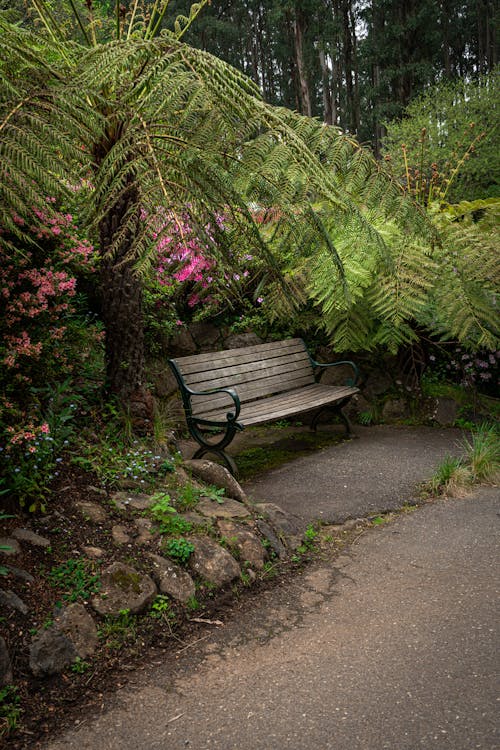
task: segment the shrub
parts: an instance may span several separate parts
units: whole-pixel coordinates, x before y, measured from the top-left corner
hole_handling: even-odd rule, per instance
[[[72,436],[75,411],[84,391],[76,397],[76,379],[86,372],[91,352],[100,346],[103,332],[84,314],[82,298],[77,296],[77,279],[94,272],[94,252],[91,243],[80,237],[72,215],[54,210],[54,199],[47,199],[47,208],[34,210],[33,221],[28,233],[33,242],[19,247],[17,238],[0,229],[0,358],[1,364],[0,385],[3,394],[0,400],[0,470],[4,477],[5,486],[21,505],[28,503],[31,511],[43,506],[50,482],[57,472],[57,465],[62,459],[60,453]],[[15,224],[25,225],[23,218],[14,217]]]

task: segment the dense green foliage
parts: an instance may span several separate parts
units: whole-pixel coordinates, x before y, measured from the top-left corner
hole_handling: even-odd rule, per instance
[[[339,350],[397,349],[418,340],[423,326],[429,335],[460,340],[467,349],[496,347],[498,342],[496,237],[499,207],[495,201],[462,202],[457,206],[434,202],[413,168],[408,182],[393,158],[394,177],[349,135],[313,119],[266,103],[251,80],[222,60],[182,41],[202,6],[173,22],[173,31],[161,30],[170,7],[167,1],[145,6],[32,1],[31,13],[15,24],[15,14],[0,12],[3,45],[0,50],[0,205],[3,223],[0,240],[5,321],[1,354],[5,370],[0,420],[5,448],[1,461],[6,485],[23,502],[36,495],[41,506],[65,449],[76,437],[76,420],[98,413],[96,386],[104,384],[128,412],[128,438],[135,430],[151,431],[152,401],[146,389],[145,310],[152,340],[179,323],[194,299],[204,299],[203,313],[229,309],[235,325],[293,333],[304,323]],[[107,482],[128,470],[128,453],[110,440],[111,460],[102,462],[97,451],[85,450],[78,460],[84,469],[100,465]],[[195,262],[199,273],[169,272],[165,241]],[[209,302],[208,271],[219,289]],[[486,172],[482,166],[472,177],[478,190]],[[442,146],[451,162],[455,143]]]
[[[491,197],[500,195],[500,161],[498,157],[498,112],[500,104],[500,71],[496,69],[491,73],[482,77],[477,81],[460,80],[454,83],[443,83],[431,88],[416,99],[405,109],[403,118],[385,123],[387,134],[384,141],[384,156],[390,160],[394,174],[419,202],[425,204],[433,199],[451,202]]]

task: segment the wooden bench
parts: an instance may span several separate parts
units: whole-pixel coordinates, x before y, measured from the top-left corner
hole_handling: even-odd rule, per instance
[[[359,389],[355,385],[359,371],[353,362],[345,361],[321,364],[311,358],[302,339],[287,340],[178,358],[168,360],[180,388],[188,428],[191,435],[200,445],[193,458],[199,458],[208,453],[218,455],[234,476],[238,472],[233,460],[224,450],[231,442],[236,432],[246,427],[281,419],[312,410],[316,411],[310,427],[315,430],[321,413],[326,409],[334,409],[342,418],[348,437],[352,435],[350,422],[341,409]],[[347,364],[354,374],[343,386],[325,385],[316,381],[322,369]]]

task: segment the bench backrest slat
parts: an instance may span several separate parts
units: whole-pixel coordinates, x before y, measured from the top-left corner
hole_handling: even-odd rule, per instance
[[[286,377],[287,373],[292,373],[298,371],[302,373],[312,372],[310,364],[306,356],[299,354],[294,354],[289,357],[277,357],[265,360],[257,360],[243,364],[237,364],[216,368],[212,368],[208,371],[184,374],[184,380],[191,387],[198,390],[216,387],[224,387],[248,382],[252,383],[259,379],[265,379],[275,375],[282,375]]]
[[[305,345],[301,339],[293,339],[288,341],[272,342],[241,348],[179,358],[174,360],[186,384],[191,388],[198,391],[224,387],[235,387],[242,403],[266,396],[285,392],[314,382],[314,373]],[[192,402],[193,412],[199,415],[220,408],[230,407],[232,403],[226,394],[215,394],[214,396],[194,398]]]
[[[189,373],[204,372],[233,364],[241,364],[258,361],[262,361],[276,357],[299,353],[304,354],[306,350],[303,341],[299,339],[292,339],[288,341],[269,342],[251,346],[187,356],[174,359],[185,378]]]

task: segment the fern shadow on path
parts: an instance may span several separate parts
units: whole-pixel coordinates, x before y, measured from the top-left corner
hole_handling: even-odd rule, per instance
[[[295,460],[243,484],[250,499],[255,502],[273,502],[304,520],[305,524],[317,520],[329,523],[341,523],[348,519],[397,509],[418,499],[418,485],[430,479],[436,468],[446,455],[459,455],[463,452],[460,446],[464,433],[459,429],[447,428],[392,426],[355,427],[360,439],[346,441]]]

